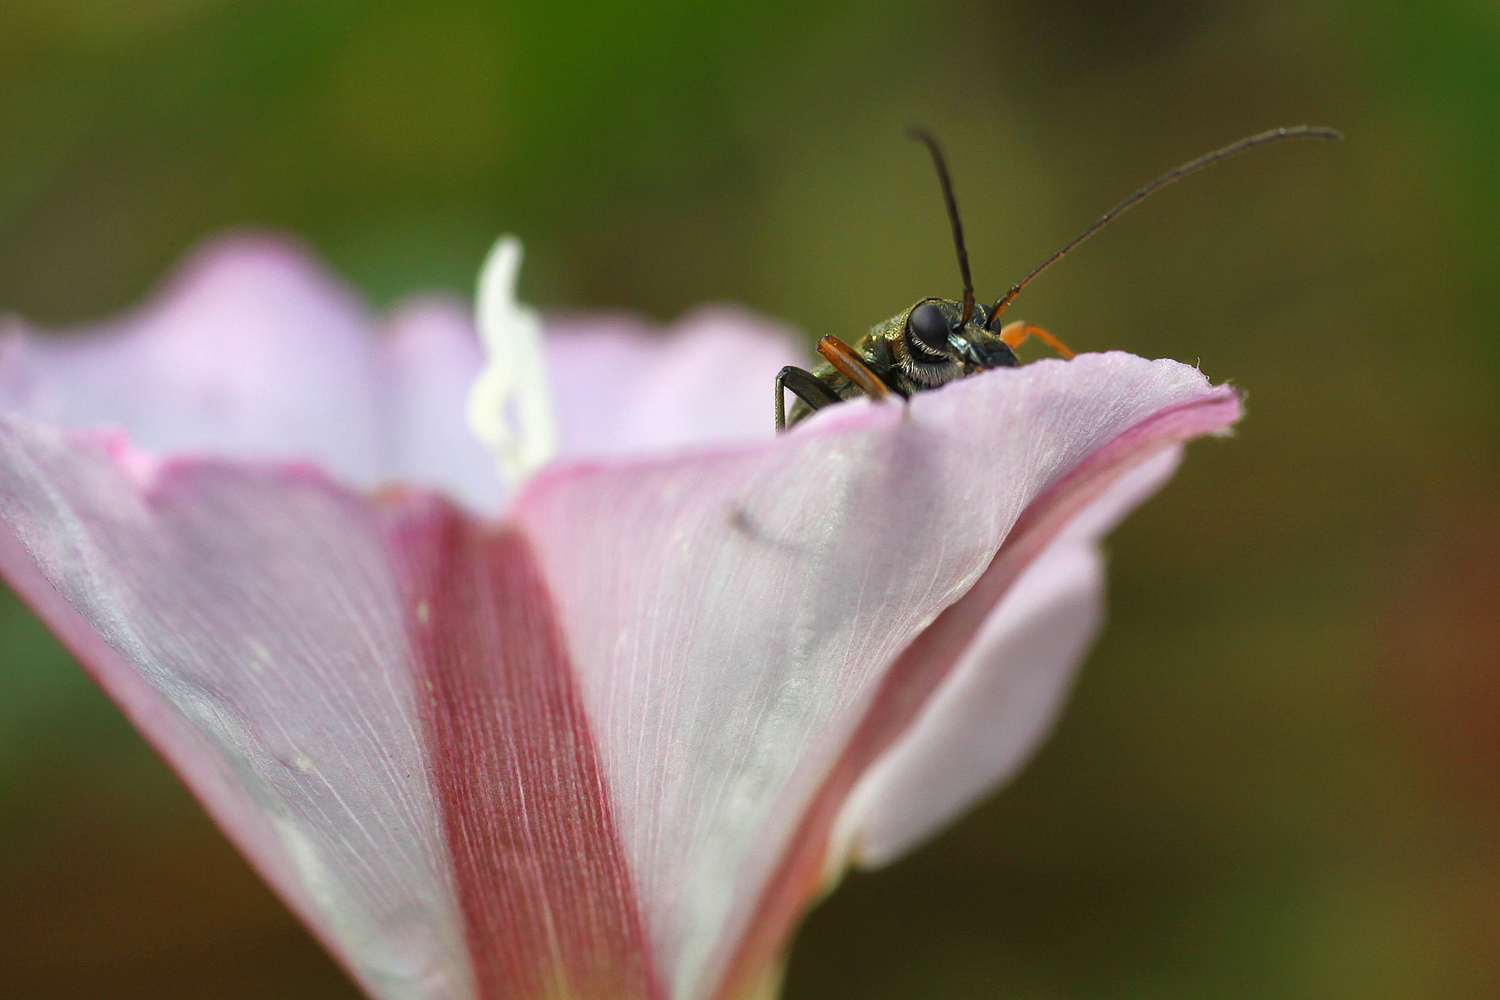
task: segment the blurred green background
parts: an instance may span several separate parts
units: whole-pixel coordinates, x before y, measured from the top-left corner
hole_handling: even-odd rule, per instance
[[[1118,348],[1193,362],[1249,391],[1249,415],[1236,440],[1199,444],[1176,482],[1113,537],[1111,621],[1055,737],[1018,782],[912,857],[881,873],[855,875],[810,917],[790,960],[788,998],[1456,998],[1500,996],[1500,280],[1500,10],[1492,2],[1108,0],[691,3],[387,4],[339,0],[3,0],[0,4],[0,308],[59,325],[128,307],[199,237],[244,223],[297,232],[380,305],[430,286],[467,292],[484,248],[502,230],[527,239],[526,298],[547,308],[622,307],[667,320],[705,300],[735,300],[819,334],[854,336],[922,296],[958,292],[940,196],[925,152],[902,139],[909,122],[925,121],[946,138],[982,296],[992,297],[1114,200],[1163,169],[1245,133],[1303,121],[1345,129],[1343,145],[1287,144],[1232,163],[1157,197],[1034,284],[1014,310],[1083,349]],[[26,611],[9,598],[0,608],[0,995],[41,998],[350,998],[354,991],[246,868],[172,777]]]

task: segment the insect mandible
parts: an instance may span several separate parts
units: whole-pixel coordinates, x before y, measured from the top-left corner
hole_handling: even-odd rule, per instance
[[[822,338],[816,349],[826,362],[812,372],[793,366],[784,367],[775,378],[776,426],[779,432],[823,407],[861,395],[882,399],[894,394],[903,398],[987,369],[1018,366],[1015,348],[1033,336],[1067,359],[1074,353],[1043,328],[1019,321],[996,327],[1002,313],[1029,282],[1116,217],[1157,190],[1181,178],[1253,148],[1288,139],[1342,139],[1340,132],[1324,127],[1298,126],[1272,129],[1239,140],[1182,165],[1154,179],[1103,214],[1076,237],[1044,260],[988,308],[976,302],[954,191],[942,151],[934,135],[922,129],[912,129],[911,136],[929,148],[942,186],[963,282],[962,301],[928,297],[874,328],[851,346],[832,334]],[[797,398],[788,416],[785,409],[784,393],[789,389]]]

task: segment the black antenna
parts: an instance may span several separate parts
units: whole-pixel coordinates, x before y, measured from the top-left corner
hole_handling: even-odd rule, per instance
[[[1186,176],[1253,148],[1287,139],[1308,138],[1339,140],[1344,137],[1335,129],[1307,126],[1277,128],[1247,137],[1199,157],[1158,177],[1109,210],[1070,242],[1054,253],[1013,286],[991,309],[987,325],[992,328],[997,317],[1032,279],[1083,242],[1107,223],[1156,191]]]
[[[939,177],[951,225],[964,287],[962,317],[959,325],[960,329],[968,323],[974,311],[975,301],[967,253],[963,236],[962,228],[952,184],[943,153],[936,137],[924,127],[914,126],[907,131],[909,137],[926,145],[930,152]]]

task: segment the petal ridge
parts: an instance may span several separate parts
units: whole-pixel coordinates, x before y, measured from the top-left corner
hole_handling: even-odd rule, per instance
[[[539,474],[516,498],[509,515],[532,539],[568,635],[657,960],[674,997],[687,1000],[717,995],[736,942],[750,932],[753,910],[801,819],[902,650],[979,580],[1022,512],[1073,468],[1133,427],[1172,407],[1214,393],[1200,372],[1176,363],[1109,354],[986,373],[895,406],[853,402],[817,414],[791,433],[757,444],[719,445],[665,456],[563,463]]]
[[[6,572],[208,805],[223,828],[372,997],[382,1000],[473,1000],[468,964],[416,722],[396,579],[367,502],[305,464],[257,465],[223,460],[136,461],[123,434],[66,433],[12,416],[0,418],[0,519],[7,525]]]
[[[661,997],[587,719],[573,680],[566,643],[526,538],[509,525],[486,526],[447,503],[431,497],[403,504],[392,530],[393,546],[403,556],[406,599],[424,693],[422,717],[431,754],[432,778],[443,815],[480,1000],[550,1000],[564,996],[600,1000],[651,1000]]]
[[[1233,389],[1221,386],[1161,410],[1128,429],[1061,476],[1025,508],[989,564],[970,588],[920,633],[891,666],[853,735],[809,804],[777,868],[755,906],[748,934],[734,945],[714,1000],[732,1000],[779,952],[807,900],[817,894],[827,871],[827,849],[842,805],[862,774],[909,726],[987,619],[989,612],[1028,564],[1094,499],[1135,466],[1189,438],[1223,430],[1239,417],[1240,401]]]
[[[1003,783],[1035,750],[1059,715],[1074,675],[1103,621],[1105,578],[1100,540],[1122,516],[1145,500],[1170,478],[1181,460],[1183,447],[1176,444],[1125,473],[1022,571],[909,727],[861,776],[839,814],[828,857],[829,879],[835,879],[848,862],[870,868],[887,863],[952,820],[987,791]]]

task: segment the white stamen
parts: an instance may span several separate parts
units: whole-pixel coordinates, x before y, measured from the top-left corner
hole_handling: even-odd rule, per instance
[[[517,302],[515,291],[523,250],[519,238],[507,234],[498,240],[481,269],[477,292],[476,321],[487,360],[469,395],[467,414],[471,432],[496,454],[501,474],[512,489],[552,458],[557,448],[558,436],[542,342],[542,326],[537,312]]]

